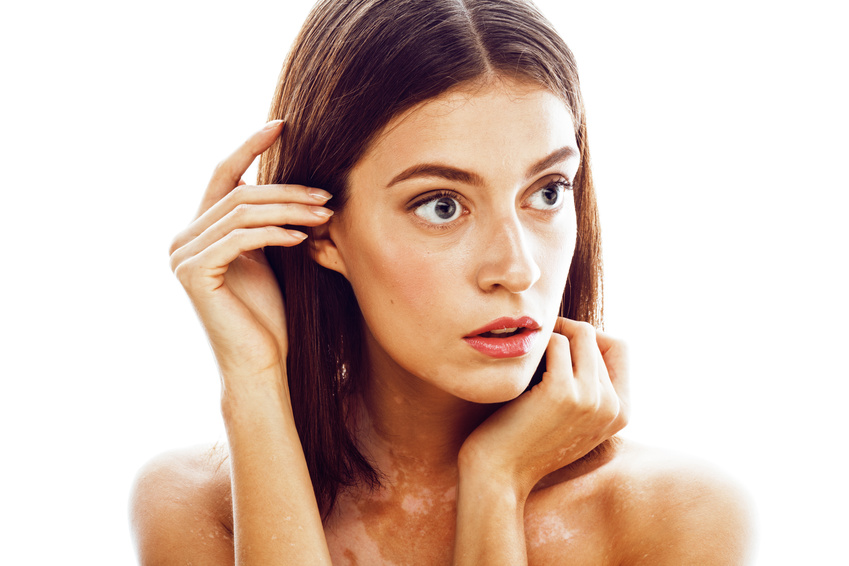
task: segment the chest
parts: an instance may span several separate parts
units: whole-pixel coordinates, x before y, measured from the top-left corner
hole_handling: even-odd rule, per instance
[[[345,499],[339,502],[333,521],[329,522],[325,532],[334,565],[451,565],[454,549],[456,509],[453,492],[424,494],[397,498]],[[595,498],[570,497],[566,493],[533,493],[526,505],[524,524],[529,566],[603,565],[615,563],[610,545],[611,531],[603,508]]]

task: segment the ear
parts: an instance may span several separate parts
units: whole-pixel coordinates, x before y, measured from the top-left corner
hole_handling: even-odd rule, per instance
[[[310,252],[314,261],[325,268],[338,272],[347,278],[347,275],[344,262],[335,242],[334,237],[336,229],[332,220],[318,226],[313,227],[311,236],[308,240],[310,247]]]

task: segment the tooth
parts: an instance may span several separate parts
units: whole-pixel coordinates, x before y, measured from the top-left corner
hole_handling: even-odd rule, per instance
[[[509,328],[494,330],[489,331],[493,334],[499,334],[510,333],[514,332],[519,328],[517,327],[512,327],[514,328]]]

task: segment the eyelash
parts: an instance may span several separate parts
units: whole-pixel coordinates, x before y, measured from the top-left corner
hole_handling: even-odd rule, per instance
[[[452,198],[460,202],[461,200],[460,196],[456,193],[452,191],[443,189],[438,191],[435,193],[431,193],[412,203],[408,206],[407,210],[414,210],[423,205],[435,200],[446,197]]]
[[[536,194],[549,189],[561,189],[561,195],[573,190],[573,184],[565,179],[558,179],[547,184],[536,191],[532,194]],[[563,204],[561,201],[555,208],[545,210],[540,212],[554,213],[558,211],[562,208]]]
[[[462,206],[462,199],[456,192],[443,189],[435,193],[431,193],[411,203],[407,208],[408,211],[413,211],[427,203],[446,197],[454,199]],[[560,188],[563,192],[572,191],[574,187],[572,183],[564,179],[559,179],[549,183],[535,191],[534,194],[538,192],[553,188]],[[432,226],[438,229],[443,229],[447,228],[455,222],[449,222],[444,224],[435,224]],[[561,206],[556,208],[539,212],[548,213],[553,213],[559,211]]]

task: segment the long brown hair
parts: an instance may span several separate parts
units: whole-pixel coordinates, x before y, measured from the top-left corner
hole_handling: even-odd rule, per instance
[[[541,85],[560,97],[572,112],[581,163],[573,186],[579,234],[561,308],[561,315],[601,325],[601,268],[599,223],[591,173],[583,103],[573,53],[532,3],[522,0],[321,0],[310,13],[284,64],[273,99],[269,118],[287,121],[279,141],[260,159],[259,184],[297,184],[319,187],[335,194],[329,205],[339,211],[347,201],[347,176],[374,138],[395,115],[463,83],[501,76]],[[332,509],[340,487],[358,484],[379,485],[379,476],[361,452],[346,425],[345,398],[360,387],[368,369],[364,367],[361,314],[351,286],[344,277],[313,262],[306,244],[290,248],[265,248],[285,299],[289,341],[288,376],[294,414],[318,504],[325,517]]]

